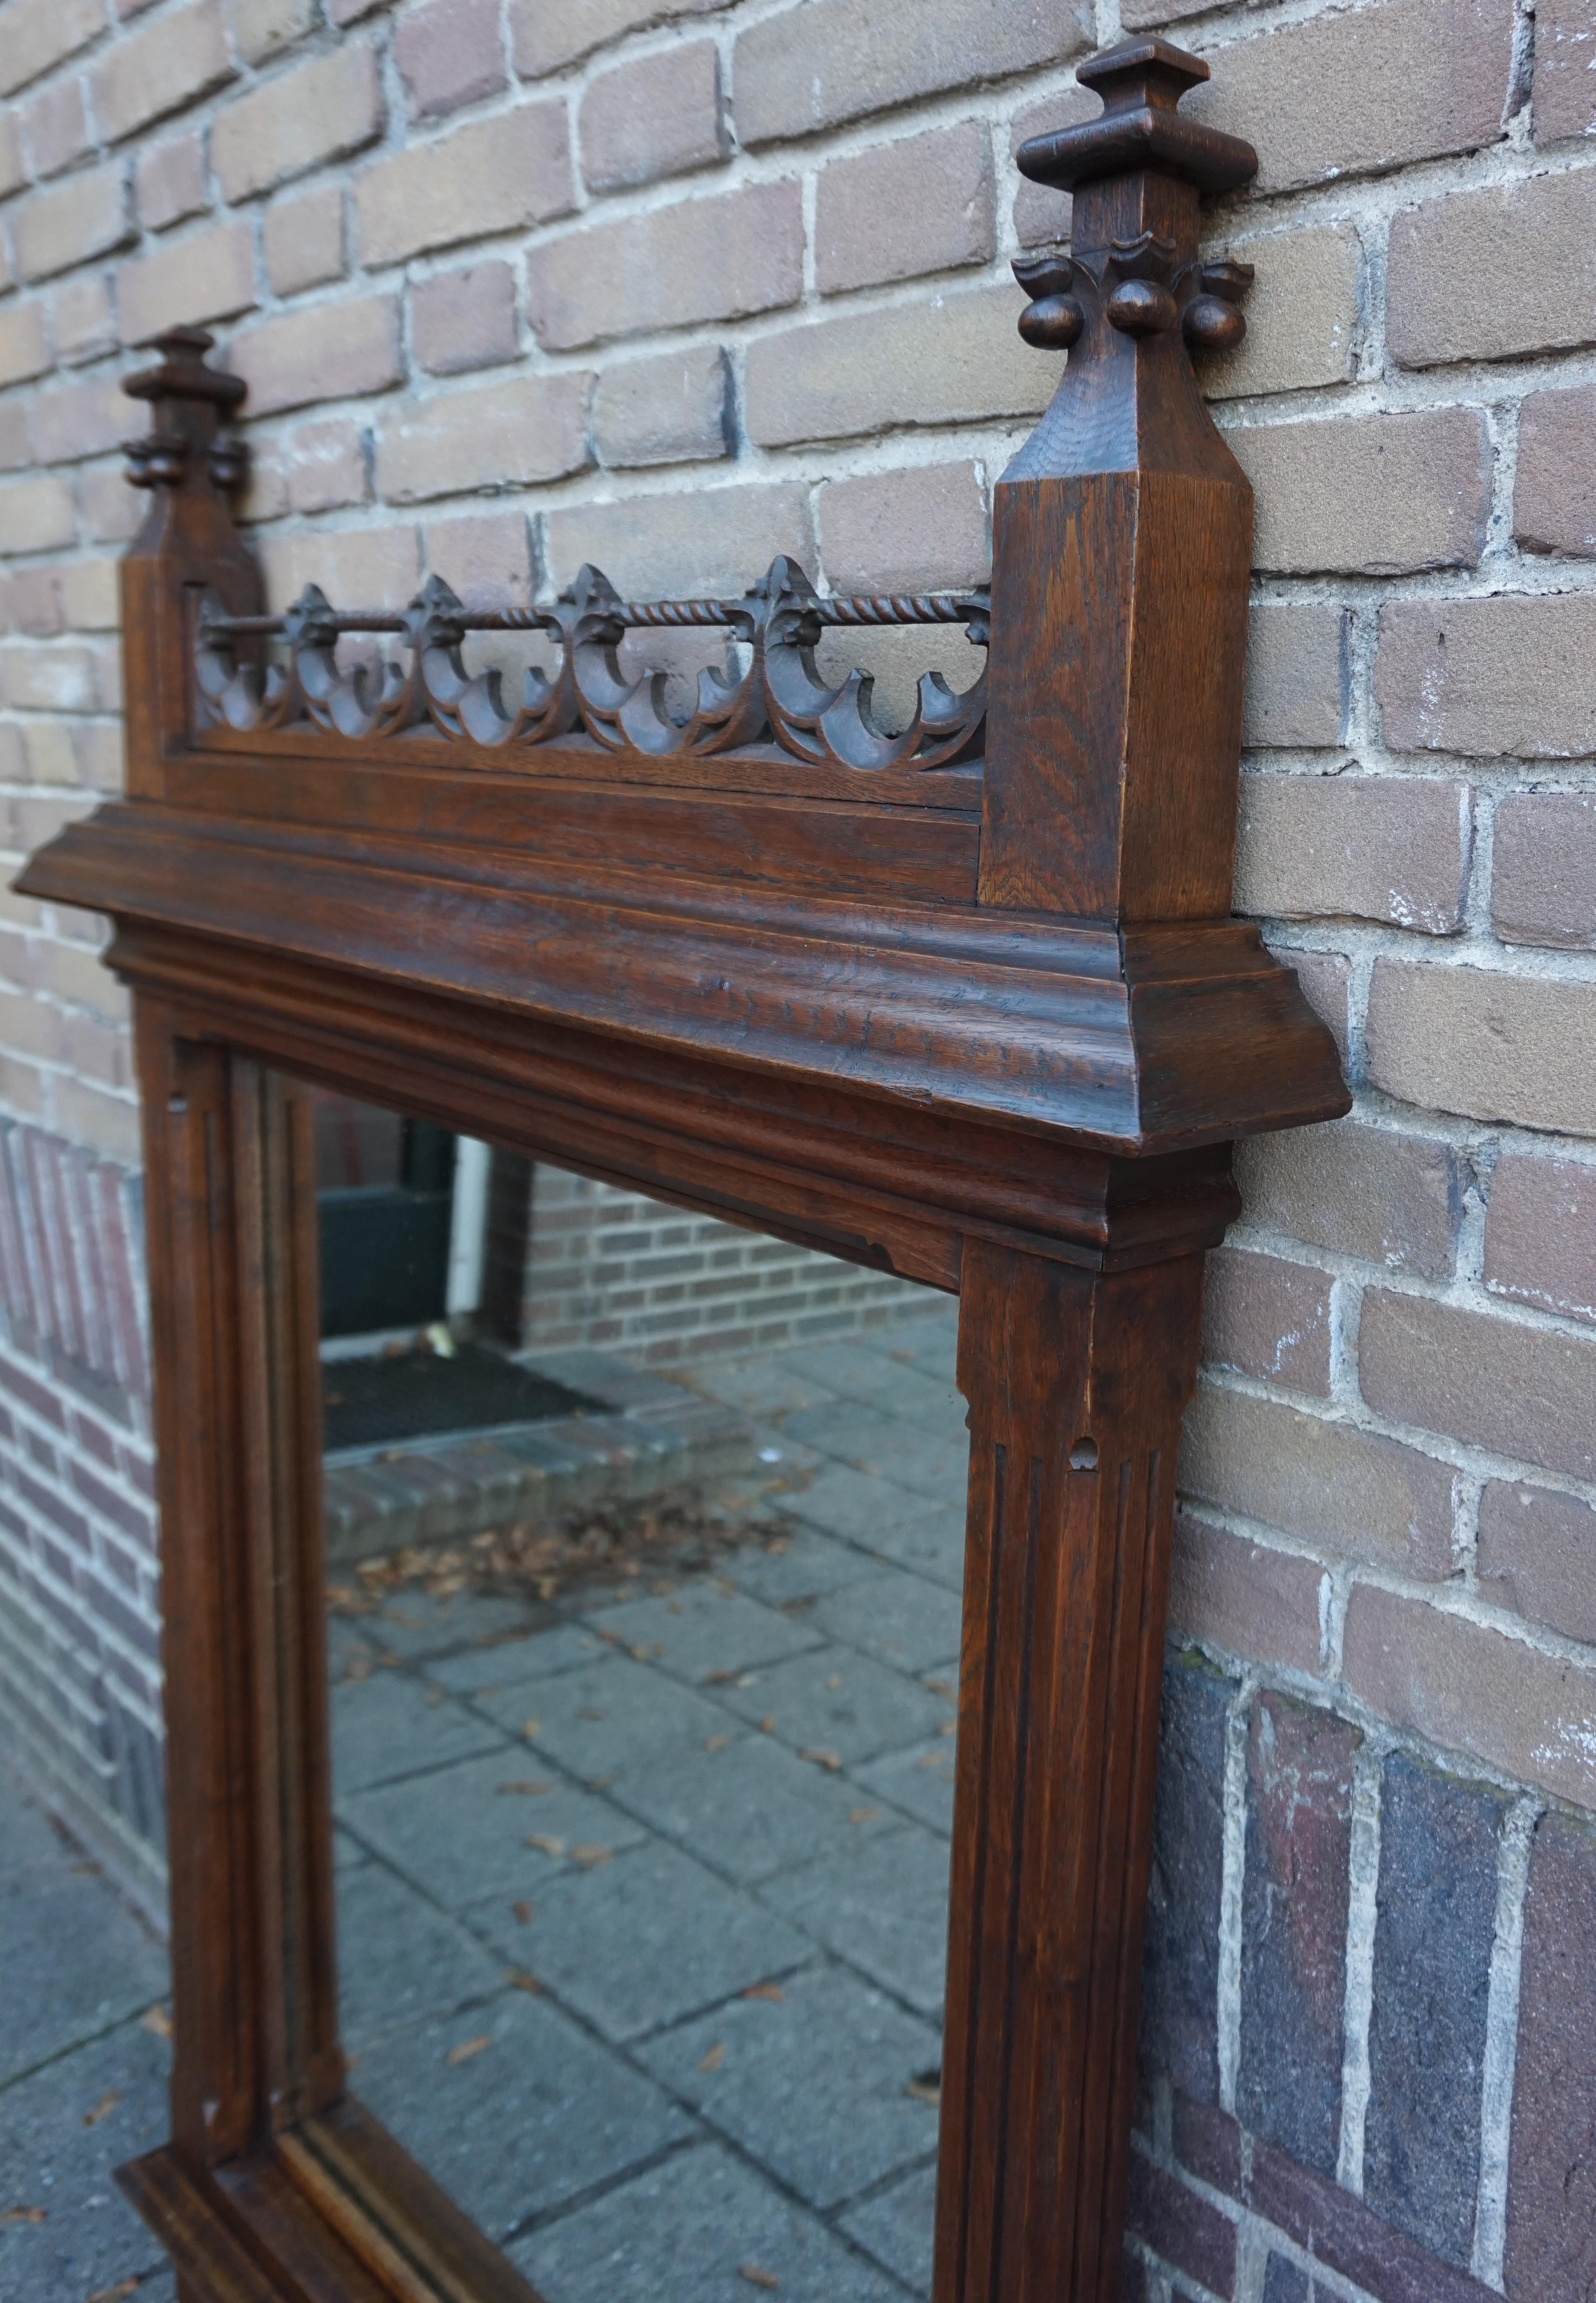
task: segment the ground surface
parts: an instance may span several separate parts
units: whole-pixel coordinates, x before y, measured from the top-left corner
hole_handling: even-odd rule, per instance
[[[882,2303],[928,2290],[966,1462],[950,1310],[862,1338],[700,1368],[693,1380],[755,1418],[772,1493],[745,1493],[761,1533],[699,1575],[644,1578],[634,1596],[594,1589],[546,1603],[471,1591],[384,1593],[375,1613],[333,1623],[341,1971],[351,2087],[556,2303],[742,2303],[764,2290],[793,2303]],[[150,2254],[106,2181],[110,2164],[162,2137],[164,2043],[139,2020],[162,1985],[160,1954],[34,1810],[0,1826],[4,1890],[19,1912],[24,1991],[4,1993],[0,2046],[13,2077],[0,2098],[0,2206],[46,2205],[46,2223],[0,2225],[0,2297],[72,2303],[150,2268]],[[119,2102],[90,2129],[81,2122],[109,2091]],[[156,2276],[137,2296],[170,2296]]]

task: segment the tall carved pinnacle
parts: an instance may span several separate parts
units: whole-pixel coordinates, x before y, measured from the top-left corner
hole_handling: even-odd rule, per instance
[[[125,377],[122,388],[128,396],[152,403],[152,420],[149,434],[126,443],[129,483],[140,487],[173,487],[203,477],[224,493],[240,485],[246,468],[243,443],[216,438],[218,418],[237,408],[247,393],[244,380],[206,366],[204,357],[215,342],[209,332],[196,328],[174,328],[155,339],[152,348],[160,355],[158,364]]]
[[[1104,100],[1098,118],[1029,139],[1018,156],[1025,175],[1073,191],[1070,244],[1017,260],[1013,269],[1030,299],[1018,324],[1027,344],[1069,357],[1053,401],[993,493],[992,691],[984,794],[981,901],[1124,923],[1223,915],[1229,905],[1251,532],[1251,490],[1203,401],[1191,355],[1237,345],[1249,266],[1198,256],[1201,197],[1245,186],[1258,164],[1246,142],[1180,115],[1181,97],[1209,77],[1208,65],[1161,39],[1130,40],[1079,65],[1077,77]],[[1008,651],[1043,620],[1058,637],[1050,658],[1010,661]]]

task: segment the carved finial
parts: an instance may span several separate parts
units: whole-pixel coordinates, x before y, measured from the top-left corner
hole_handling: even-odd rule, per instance
[[[241,485],[247,471],[247,453],[241,443],[215,439],[217,418],[235,409],[247,394],[244,379],[206,367],[204,357],[215,342],[208,331],[176,327],[156,338],[151,348],[160,355],[158,364],[125,377],[122,388],[130,397],[152,402],[152,427],[147,436],[126,443],[129,483],[139,487],[181,486],[191,472],[202,470],[211,485],[224,493]]]
[[[1177,111],[1181,96],[1210,77],[1206,63],[1159,38],[1127,41],[1086,60],[1077,70],[1077,79],[1103,97],[1104,109],[1099,118],[1030,139],[1017,155],[1020,172],[1034,181],[1064,190],[1129,169],[1151,168],[1177,177],[1210,194],[1240,189],[1256,173],[1257,154],[1246,141],[1192,121]]]

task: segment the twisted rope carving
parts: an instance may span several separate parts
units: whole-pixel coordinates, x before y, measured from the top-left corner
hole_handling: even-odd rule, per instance
[[[911,725],[895,732],[876,726],[870,676],[855,671],[837,688],[822,681],[812,654],[823,628],[964,623],[973,644],[985,646],[990,614],[988,593],[819,597],[795,562],[781,558],[739,601],[623,602],[597,569],[584,567],[570,591],[551,605],[472,612],[435,577],[403,612],[335,612],[313,585],[283,616],[229,616],[207,601],[197,631],[196,673],[204,719],[244,730],[274,730],[305,720],[353,741],[396,735],[422,725],[470,746],[493,749],[584,733],[609,752],[705,755],[743,746],[771,742],[798,759],[864,770],[899,764],[932,769],[978,756],[985,716],[985,673],[959,696],[935,671],[923,675]],[[663,673],[628,681],[616,652],[627,628],[722,628],[753,652],[747,672],[702,671],[696,712],[682,720],[667,712]],[[526,668],[519,702],[507,704],[498,671],[468,673],[460,650],[466,633],[536,631],[555,640],[561,659],[553,677]],[[340,636],[398,635],[410,648],[409,664],[341,671],[334,658]],[[261,668],[252,646],[241,660],[238,644],[283,637],[288,661]]]

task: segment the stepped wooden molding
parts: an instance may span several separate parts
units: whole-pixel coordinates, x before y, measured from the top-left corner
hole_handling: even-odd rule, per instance
[[[530,2289],[350,2094],[337,2020],[309,1082],[960,1295],[959,1380],[972,1435],[934,2303],[1116,2303],[1122,2259],[1177,1446],[1198,1365],[1203,1260],[1235,1213],[1234,1139],[1347,1111],[1334,1042],[1253,927],[1231,917],[1253,493],[1204,408],[1192,356],[1240,341],[1247,266],[1198,255],[1199,200],[1251,180],[1253,150],[1179,114],[1205,64],[1144,38],[1080,66],[1103,112],[1022,147],[1026,175],[1073,191],[1072,241],[1018,262],[1024,339],[1068,358],[1054,400],[995,486],[991,586],[830,597],[785,557],[739,597],[626,600],[591,566],[556,601],[484,612],[435,580],[404,611],[335,608],[314,583],[279,616],[228,505],[244,464],[223,422],[243,395],[194,330],[168,334],[127,388],[152,410],[131,471],[148,503],[122,569],[127,796],[62,830],[21,875],[28,894],[111,915],[110,965],[133,990],[143,1095],[165,1641],[174,1993],[173,2141],[122,2178],[177,2266],[183,2303],[529,2303]],[[985,662],[963,694],[928,674],[906,727],[881,724],[866,675],[821,676],[823,634],[961,626]],[[619,657],[628,633],[720,633],[734,652],[684,716]],[[536,635],[553,671],[471,669],[480,636]],[[398,643],[393,665],[339,662],[351,637]]]

